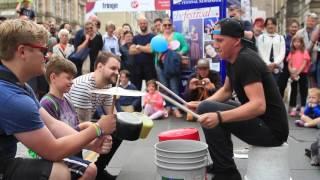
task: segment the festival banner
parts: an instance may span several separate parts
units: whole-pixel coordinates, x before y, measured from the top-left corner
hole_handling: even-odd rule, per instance
[[[170,8],[170,0],[102,0],[98,1],[92,2],[87,2],[86,5],[86,13],[88,14],[106,12],[122,12],[143,11],[150,11],[165,10],[169,10]]]
[[[213,42],[212,35],[214,24],[226,15],[226,2],[223,0],[171,0],[171,15],[175,29],[175,31],[182,33],[186,39],[189,45],[190,49],[188,56],[190,56],[191,68],[195,66],[197,62],[200,58],[209,58],[211,62],[210,68],[217,71],[220,71],[220,61],[218,56],[213,47]]]

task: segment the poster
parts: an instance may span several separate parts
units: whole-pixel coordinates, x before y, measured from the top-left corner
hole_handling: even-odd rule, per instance
[[[171,0],[171,15],[175,29],[175,31],[182,33],[186,39],[189,45],[190,49],[188,56],[190,56],[191,68],[195,66],[198,60],[202,58],[211,58],[211,69],[215,70],[220,71],[220,62],[215,51],[213,47],[212,33],[213,29],[215,23],[223,17],[225,17],[226,9],[226,2],[222,0]]]

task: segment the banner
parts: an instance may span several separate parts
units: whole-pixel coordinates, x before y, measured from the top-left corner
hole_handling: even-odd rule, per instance
[[[86,5],[86,13],[88,14],[106,12],[122,12],[143,11],[150,11],[165,10],[169,10],[170,8],[170,0],[102,0],[98,1],[92,2],[87,2]]]
[[[170,0],[155,0],[155,8],[157,11],[164,10],[170,10]]]
[[[222,0],[171,0],[171,15],[175,29],[175,31],[182,33],[186,39],[189,45],[190,49],[188,56],[190,57],[191,62],[191,66],[194,67],[200,58],[207,58],[211,59],[211,69],[218,71],[220,71],[220,60],[215,51],[213,47],[213,43],[212,34],[213,28],[216,22],[226,15],[226,2]]]

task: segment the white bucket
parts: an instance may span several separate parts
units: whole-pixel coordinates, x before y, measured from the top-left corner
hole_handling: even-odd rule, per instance
[[[206,165],[208,164],[207,155],[207,148],[208,148],[207,144],[199,141],[191,140],[170,140],[164,141],[155,144],[156,154],[155,159],[155,163],[157,167],[158,172],[163,179],[178,180],[204,180],[206,177]]]
[[[195,162],[203,160],[205,158],[207,158],[207,154],[196,157],[187,158],[175,157],[168,157],[157,154],[155,158],[162,161],[167,162],[174,162],[178,163],[180,162],[182,163]]]

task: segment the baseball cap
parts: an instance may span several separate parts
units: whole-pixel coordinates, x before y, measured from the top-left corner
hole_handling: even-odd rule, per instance
[[[242,22],[236,19],[232,18],[225,18],[217,22],[214,28],[213,35],[222,35],[234,37],[239,38],[243,38],[244,36],[244,26]]]
[[[199,59],[196,66],[198,68],[202,68],[200,67],[205,68],[209,68],[210,67],[209,60],[207,59]]]

